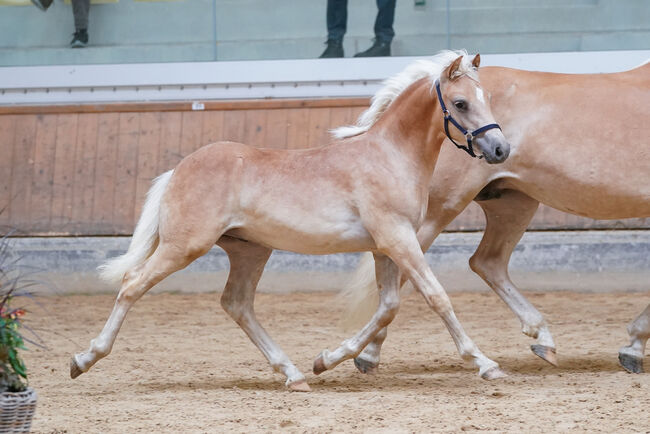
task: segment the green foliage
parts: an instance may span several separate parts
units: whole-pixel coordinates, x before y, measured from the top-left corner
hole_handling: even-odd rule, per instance
[[[16,260],[9,260],[10,254],[9,240],[7,236],[0,238],[0,393],[4,391],[16,392],[25,390],[27,386],[27,371],[24,363],[18,351],[26,349],[24,341],[34,342],[24,336],[23,331],[25,327],[23,323],[23,317],[27,311],[12,307],[12,303],[19,297],[31,297],[31,293],[25,289],[35,285],[33,281],[26,279],[16,268]]]

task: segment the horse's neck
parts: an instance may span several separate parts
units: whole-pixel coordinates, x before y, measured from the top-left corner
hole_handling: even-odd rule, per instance
[[[398,149],[400,153],[413,160],[416,165],[421,165],[425,171],[433,171],[440,147],[445,137],[443,129],[442,112],[437,116],[437,111],[441,110],[435,94],[432,94],[430,80],[425,78],[414,83],[401,93],[370,131],[385,138],[385,146],[392,146]]]

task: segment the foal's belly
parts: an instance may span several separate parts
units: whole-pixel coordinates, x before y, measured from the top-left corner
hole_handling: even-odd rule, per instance
[[[264,219],[246,222],[242,226],[230,230],[225,234],[257,243],[273,249],[289,251],[305,254],[324,254],[365,251],[372,250],[376,247],[372,238],[360,221],[343,220],[338,222],[303,217],[297,218],[290,224]]]

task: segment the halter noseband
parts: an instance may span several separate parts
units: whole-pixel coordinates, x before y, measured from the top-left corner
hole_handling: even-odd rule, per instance
[[[444,117],[444,128],[446,136],[453,142],[456,147],[465,151],[472,157],[477,157],[477,155],[473,152],[472,142],[475,137],[484,132],[491,129],[497,128],[501,130],[500,126],[496,123],[488,124],[470,132],[457,122],[446,107],[441,92],[439,79],[436,79],[435,85],[438,98]],[[465,137],[467,141],[467,145],[460,145],[450,136],[448,125],[450,121]],[[483,158],[480,155],[478,158]]]

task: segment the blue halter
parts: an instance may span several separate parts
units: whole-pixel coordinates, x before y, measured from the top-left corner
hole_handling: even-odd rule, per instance
[[[501,130],[500,126],[498,124],[494,123],[483,126],[471,132],[470,132],[454,119],[448,109],[447,109],[443,100],[440,88],[440,82],[437,78],[435,85],[438,98],[444,117],[444,128],[446,136],[453,142],[456,147],[465,151],[472,157],[477,157],[477,155],[473,152],[472,142],[475,137],[484,132],[491,129],[497,128]],[[466,137],[467,145],[460,145],[450,136],[448,127],[449,121]],[[478,158],[483,158],[480,155]]]

